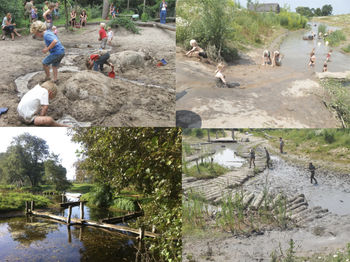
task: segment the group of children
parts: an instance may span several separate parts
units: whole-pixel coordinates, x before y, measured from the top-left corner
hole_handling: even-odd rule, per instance
[[[263,52],[262,60],[262,64],[263,66],[267,65],[271,65],[273,67],[277,66],[281,66],[282,64],[282,56],[278,50],[274,51],[272,56],[271,58],[271,54],[269,50],[265,49]]]
[[[309,66],[312,67],[313,67],[317,64],[316,63],[315,48],[313,48],[310,54]],[[323,65],[323,72],[327,72],[328,70],[328,62],[330,62],[331,55],[332,53],[332,51],[331,48],[327,54],[326,59]]]

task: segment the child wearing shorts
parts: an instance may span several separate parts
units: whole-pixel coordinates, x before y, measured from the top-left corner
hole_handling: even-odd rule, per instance
[[[44,23],[40,21],[36,21],[31,25],[30,32],[37,37],[43,37],[45,42],[46,47],[41,51],[44,53],[51,52],[43,61],[43,66],[46,76],[46,80],[50,80],[50,65],[52,65],[54,79],[53,80],[55,84],[59,80],[57,79],[58,75],[58,68],[62,59],[65,55],[65,50],[63,46],[57,36],[51,31],[47,29]]]
[[[108,27],[108,34],[107,32],[108,38],[108,44],[111,45],[112,43],[113,37],[114,35],[112,30],[111,27]]]
[[[105,25],[106,27],[105,23],[101,23],[100,26],[99,35],[99,39],[97,40],[101,41],[101,49],[105,49],[107,43],[108,37],[107,39],[107,34],[105,30]]]

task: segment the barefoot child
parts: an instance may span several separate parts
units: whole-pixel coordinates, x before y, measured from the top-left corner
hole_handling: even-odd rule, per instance
[[[326,62],[330,62],[331,54],[332,54],[332,50],[330,50],[327,55],[326,60]]]
[[[324,64],[323,68],[323,72],[327,72],[328,70],[327,61],[325,61]]]
[[[37,126],[65,126],[58,123],[54,121],[53,117],[46,116],[48,109],[49,101],[55,98],[57,91],[55,84],[51,81],[47,81],[41,85],[37,85],[26,93],[22,98],[17,108],[18,113],[22,122],[26,124],[33,124]]]
[[[199,58],[201,57],[206,58],[207,58],[207,54],[204,51],[198,44],[196,40],[192,39],[191,41],[190,39],[190,44],[192,48],[191,50],[186,53],[186,56],[195,56]]]
[[[263,66],[268,65],[272,65],[271,56],[271,55],[270,51],[266,50],[264,50],[263,53],[262,60],[262,64]]]
[[[97,40],[101,41],[101,49],[105,49],[108,38],[107,39],[107,34],[105,30],[105,25],[106,27],[105,23],[101,23],[100,26],[99,35],[99,39]]]
[[[50,65],[52,65],[53,74],[55,83],[57,82],[58,70],[59,65],[65,54],[65,50],[63,46],[60,41],[54,33],[46,29],[46,25],[40,21],[36,21],[31,25],[30,32],[37,37],[43,37],[45,42],[46,47],[42,51],[44,54],[50,51],[50,54],[42,61],[43,65],[46,75],[46,80],[50,80]]]
[[[31,22],[33,22],[37,21],[38,16],[37,13],[37,8],[36,8],[33,6],[32,5],[31,12]]]
[[[110,59],[110,54],[107,52],[103,54],[93,54],[88,57],[86,61],[86,66],[88,70],[91,70],[93,68],[94,71],[98,71],[98,67],[102,73],[103,69],[103,65],[106,64],[110,66],[113,72],[114,70],[114,66],[113,64],[108,62],[109,57]]]
[[[111,28],[112,27],[108,27],[108,34],[107,32],[108,38],[108,44],[111,45],[112,45],[113,36],[114,36],[113,32]]]
[[[223,63],[219,63],[215,72],[216,83],[216,87],[221,88],[227,87],[227,83],[226,82],[225,77],[222,73],[223,69],[224,69],[224,65]]]
[[[45,18],[45,22],[47,29],[47,30],[51,30],[51,29],[53,25],[53,19],[52,14],[55,7],[55,5],[51,3],[50,3],[48,7],[48,9],[43,15],[44,20]]]

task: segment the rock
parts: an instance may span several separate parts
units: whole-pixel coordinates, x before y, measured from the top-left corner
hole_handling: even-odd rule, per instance
[[[142,52],[130,51],[122,51],[124,52],[120,52],[112,54],[111,53],[110,60],[110,61],[116,66],[122,70],[127,70],[133,68],[139,68],[144,66],[145,62],[146,55]]]

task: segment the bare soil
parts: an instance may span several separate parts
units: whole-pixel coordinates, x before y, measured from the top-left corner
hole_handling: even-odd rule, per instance
[[[112,45],[107,48],[111,54],[129,50],[142,52],[148,56],[144,66],[137,68],[119,68],[116,74],[120,79],[112,79],[106,76],[110,68],[106,66],[104,74],[89,71],[85,71],[85,60],[88,55],[97,51],[100,44],[98,40],[98,25],[90,25],[83,29],[68,32],[60,27],[58,35],[66,50],[66,55],[61,65],[67,67],[77,67],[80,72],[59,72],[58,95],[49,108],[49,114],[58,119],[64,115],[70,115],[78,121],[88,121],[92,124],[107,126],[175,126],[175,32],[156,28],[140,28],[140,34],[133,34],[122,28],[113,29],[115,35]],[[41,52],[44,47],[44,40],[36,40],[29,36],[25,36],[11,41],[0,41],[0,51],[2,55],[0,62],[1,69],[0,78],[0,107],[8,107],[9,111],[4,115],[0,116],[0,126],[22,126],[17,114],[16,109],[20,100],[16,89],[15,80],[19,77],[32,72],[42,71],[42,61],[46,55]],[[87,92],[89,99],[83,98],[76,100],[66,96],[64,92],[75,79],[77,88]],[[40,72],[29,81],[28,85],[29,89],[44,80],[44,73]],[[165,66],[157,67],[157,62],[164,58],[169,63]],[[94,100],[97,91],[93,87],[107,91],[99,94],[99,100]],[[99,110],[101,106],[109,110]],[[90,87],[88,91],[84,87]],[[103,101],[108,101],[107,105]]]

